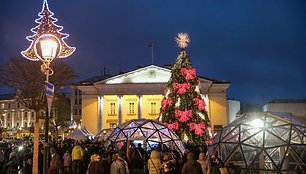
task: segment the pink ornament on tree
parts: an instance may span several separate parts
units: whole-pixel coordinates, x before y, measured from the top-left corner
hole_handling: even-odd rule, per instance
[[[164,98],[162,100],[162,110],[165,110],[167,106],[171,105],[173,101],[172,100],[171,98],[166,98],[168,99]]]
[[[189,90],[190,90],[190,83],[184,83],[182,84],[178,83],[174,83],[173,86],[174,89],[177,90],[178,95],[179,94],[183,94]]]
[[[197,124],[193,122],[192,121],[189,125],[190,131],[195,131],[193,132],[197,135],[202,135],[204,133],[205,127],[204,123],[202,122],[198,124]]]
[[[195,98],[193,99],[195,103],[198,107],[199,110],[204,110],[206,105],[204,99]]]
[[[183,111],[179,110],[175,110],[175,117],[179,119],[180,122],[186,122],[190,120],[191,117],[192,119],[192,110]]]
[[[194,68],[189,70],[186,68],[181,68],[180,73],[181,71],[181,74],[185,76],[186,81],[188,81],[194,79],[194,78],[196,74],[196,72]]]
[[[175,122],[171,124],[169,123],[170,124],[166,123],[163,123],[163,124],[173,131],[174,130],[178,130],[179,126],[178,122]]]

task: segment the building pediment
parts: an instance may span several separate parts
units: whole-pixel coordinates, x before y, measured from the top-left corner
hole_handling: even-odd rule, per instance
[[[144,67],[134,70],[118,75],[114,76],[98,82],[94,83],[94,85],[107,84],[118,84],[137,83],[141,83],[139,84],[148,83],[167,83],[169,80],[171,76],[171,70],[166,68],[161,67],[154,65],[150,65],[145,67]],[[202,77],[198,77],[201,82],[201,83],[210,84],[214,81]]]
[[[148,66],[131,71],[118,75],[109,78],[99,82],[96,82],[95,85],[100,84],[115,84],[134,83],[167,83],[171,75],[171,71],[168,69],[154,65],[150,65]]]

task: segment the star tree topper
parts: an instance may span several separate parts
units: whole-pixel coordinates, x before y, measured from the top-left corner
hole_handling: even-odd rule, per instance
[[[36,61],[41,60],[37,56],[35,52],[35,48],[37,40],[42,36],[48,34],[55,36],[58,39],[59,43],[59,47],[60,49],[57,58],[65,58],[69,56],[74,52],[76,48],[75,47],[71,47],[66,44],[64,40],[65,39],[70,35],[68,34],[59,32],[64,28],[61,26],[59,26],[54,23],[59,19],[57,19],[53,17],[54,13],[50,11],[48,5],[47,0],[44,0],[43,3],[42,11],[37,15],[41,18],[35,20],[35,22],[39,24],[39,25],[31,29],[31,31],[35,34],[27,37],[27,40],[31,41],[31,44],[27,50],[21,52],[22,55],[26,58],[33,61]]]
[[[187,33],[178,33],[178,37],[175,38],[176,41],[179,47],[182,49],[186,48],[188,45],[188,44],[190,41],[189,37]]]

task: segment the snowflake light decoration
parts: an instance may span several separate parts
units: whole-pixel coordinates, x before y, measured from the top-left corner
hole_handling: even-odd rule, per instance
[[[188,44],[190,41],[189,37],[187,33],[178,33],[178,37],[175,38],[176,41],[179,47],[183,49],[188,46]]]

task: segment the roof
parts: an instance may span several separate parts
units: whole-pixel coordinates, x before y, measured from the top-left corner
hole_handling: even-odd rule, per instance
[[[95,76],[81,81],[77,84],[83,86],[92,85],[97,82],[102,81],[109,79],[115,78],[121,76],[125,76],[125,75],[135,71],[139,71],[139,70],[151,67],[155,67],[163,69],[169,71],[171,71],[171,67],[170,67],[167,65],[163,66],[159,66],[154,64],[149,64],[151,65],[143,66],[136,66],[138,67],[132,70],[115,75],[111,75]],[[229,81],[215,80],[217,79],[208,78],[204,76],[201,76],[197,75],[198,79],[199,78],[205,79],[211,81],[215,84],[226,84],[230,83]]]
[[[15,98],[15,94],[0,94],[0,100],[13,100]]]
[[[306,99],[274,99],[269,102],[270,103],[306,103]]]

